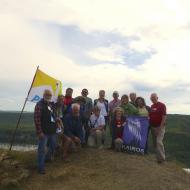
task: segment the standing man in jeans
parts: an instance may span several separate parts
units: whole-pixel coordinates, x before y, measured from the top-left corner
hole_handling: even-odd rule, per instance
[[[165,160],[165,151],[163,141],[165,133],[166,115],[166,105],[158,101],[158,97],[156,93],[152,93],[150,98],[153,104],[152,105],[150,111],[150,121],[151,131],[153,139],[153,144],[156,149],[157,153],[157,162],[160,164],[164,162]]]
[[[85,136],[85,142],[87,145],[89,133],[88,126],[88,122],[92,113],[93,109],[93,104],[92,99],[88,97],[88,93],[89,94],[87,89],[85,88],[84,88],[81,93],[82,97],[86,98],[85,99],[84,112],[83,117],[84,115],[84,120]]]
[[[43,99],[42,99],[36,104],[34,114],[34,119],[36,130],[37,135],[39,139],[38,146],[38,170],[40,174],[45,174],[45,161],[50,161],[53,157],[56,145],[56,126],[55,115],[53,107],[53,105],[51,102],[52,94],[50,90],[45,90],[43,95]],[[47,143],[48,145],[48,150],[46,153]]]

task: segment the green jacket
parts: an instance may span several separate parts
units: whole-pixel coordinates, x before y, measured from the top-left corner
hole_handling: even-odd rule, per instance
[[[124,104],[120,106],[124,111],[124,114],[128,116],[138,115],[138,109],[133,105],[130,103],[126,103],[128,104]]]

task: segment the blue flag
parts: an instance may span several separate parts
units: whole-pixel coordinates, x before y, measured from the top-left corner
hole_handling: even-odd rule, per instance
[[[122,149],[123,151],[139,153],[144,154],[145,149],[148,136],[149,121],[147,117],[133,116],[131,116],[127,118],[127,120],[126,124],[124,128],[123,137],[124,145],[123,143]]]

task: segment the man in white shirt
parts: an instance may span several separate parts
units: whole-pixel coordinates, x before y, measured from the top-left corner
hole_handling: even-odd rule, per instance
[[[90,128],[90,132],[88,140],[88,144],[90,147],[94,147],[101,148],[103,147],[103,141],[105,134],[104,132],[105,120],[104,116],[100,114],[100,110],[101,111],[99,107],[95,105],[93,113],[90,118],[89,123]]]

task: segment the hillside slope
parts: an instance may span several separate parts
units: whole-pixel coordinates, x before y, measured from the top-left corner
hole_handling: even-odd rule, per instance
[[[182,169],[173,162],[167,162],[162,165],[158,165],[155,161],[154,155],[143,156],[131,155],[123,153],[117,153],[110,150],[98,150],[85,148],[79,153],[73,153],[71,156],[71,162],[65,163],[58,157],[54,162],[47,165],[47,175],[39,175],[33,166],[31,170],[31,176],[25,181],[24,181],[19,189],[26,190],[43,190],[41,189],[50,190],[98,190],[162,190],[190,190],[190,174],[185,173]],[[27,158],[26,165],[27,161],[31,167],[31,163],[33,163],[35,154],[24,153]]]

